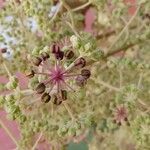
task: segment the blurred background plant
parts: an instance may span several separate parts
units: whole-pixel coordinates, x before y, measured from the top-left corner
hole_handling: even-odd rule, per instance
[[[74,1],[68,0],[13,0],[9,1],[4,1],[1,6],[0,21],[0,48],[1,52],[0,59],[0,75],[8,78],[7,85],[5,83],[0,85],[1,94],[0,97],[0,105],[1,109],[6,111],[8,119],[16,121],[18,125],[21,136],[19,141],[17,141],[0,117],[0,122],[1,126],[11,138],[18,150],[27,150],[32,149],[47,150],[51,149],[58,150],[66,149],[113,150],[150,150],[150,103],[149,99],[150,95],[150,52],[149,48],[150,36],[150,4],[149,0],[78,0]],[[28,85],[22,89],[16,71],[25,75],[24,79]],[[90,18],[86,18],[90,10]],[[71,77],[70,81],[67,77]]]

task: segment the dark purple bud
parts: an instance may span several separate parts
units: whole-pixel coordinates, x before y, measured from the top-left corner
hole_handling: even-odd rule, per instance
[[[48,53],[44,52],[42,53],[41,54],[41,58],[44,60],[48,59],[50,57]]]
[[[1,53],[6,53],[7,52],[7,48],[2,48],[1,51]]]
[[[56,105],[60,105],[62,103],[61,99],[60,101],[56,95],[55,94],[53,103]]]
[[[64,56],[64,52],[62,51],[55,53],[55,55],[56,59],[61,60],[62,60]]]
[[[86,63],[86,60],[82,57],[81,57],[75,61],[75,66],[80,66],[81,68],[85,67]]]
[[[34,70],[29,71],[31,72],[26,73],[26,76],[29,78],[33,78],[35,74]]]
[[[45,103],[47,103],[51,100],[51,96],[47,93],[44,93],[41,98],[41,101]]]
[[[33,61],[33,63],[35,66],[39,66],[41,64],[42,60],[42,59],[38,57],[34,57],[32,61]]]
[[[74,56],[74,52],[71,50],[67,50],[65,53],[65,57],[68,59],[72,59]]]
[[[62,100],[67,100],[67,91],[65,90],[61,90],[61,94]]]
[[[114,118],[113,123],[115,123],[116,125],[116,120]]]
[[[121,126],[121,122],[116,123],[120,126]]]
[[[52,47],[52,53],[56,53],[60,52],[60,48],[57,44],[53,44]]]
[[[76,78],[76,84],[81,87],[85,85],[87,80],[86,79],[84,76],[80,75],[79,74]]]
[[[128,120],[127,116],[125,119],[124,117],[124,121],[128,121]]]
[[[85,77],[85,79],[88,79],[89,78],[91,74],[90,70],[86,69],[82,69],[84,70],[81,70],[81,75]]]
[[[46,87],[44,83],[39,83],[35,89],[39,95],[40,94],[41,94],[45,91]]]
[[[54,5],[56,5],[59,1],[60,0],[53,0]]]

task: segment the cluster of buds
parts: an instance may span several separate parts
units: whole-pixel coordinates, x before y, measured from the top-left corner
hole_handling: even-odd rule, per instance
[[[75,82],[77,86],[83,87],[86,83],[91,74],[90,70],[84,68],[86,65],[86,60],[82,57],[80,57],[76,58],[74,53],[73,50],[62,51],[59,45],[57,44],[53,44],[51,48],[52,57],[46,52],[41,53],[39,57],[35,57],[32,61],[35,67],[36,65],[37,69],[32,69],[27,75],[27,77],[32,78],[37,75],[45,77],[44,81],[39,81],[38,85],[34,88],[36,92],[36,93],[41,95],[41,101],[45,103],[48,103],[53,97],[53,103],[57,105],[61,104],[63,100],[67,100],[67,91],[71,91],[75,92],[74,88],[75,87],[69,84]],[[69,66],[65,67],[65,60],[71,60],[72,62]],[[38,71],[41,70],[43,71]]]

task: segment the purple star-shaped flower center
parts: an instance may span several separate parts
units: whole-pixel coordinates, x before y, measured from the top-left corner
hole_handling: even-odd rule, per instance
[[[50,75],[51,77],[52,83],[55,84],[59,83],[64,82],[65,77],[64,73],[65,75],[64,70],[64,69],[59,66],[55,66],[51,71]]]

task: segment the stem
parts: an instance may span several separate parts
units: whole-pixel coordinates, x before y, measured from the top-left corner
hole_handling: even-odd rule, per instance
[[[0,124],[4,130],[5,130],[9,137],[10,137],[17,147],[18,147],[18,145],[17,141],[8,129],[5,125],[1,119],[0,120]]]
[[[63,100],[63,104],[66,109],[68,112],[68,113],[70,116],[73,122],[75,119],[75,118],[68,104],[64,101]]]
[[[87,7],[93,3],[90,1],[88,1],[88,2],[80,6],[73,9],[71,10],[74,12],[85,8],[86,7]]]
[[[51,75],[48,73],[36,72],[35,73],[35,74],[42,75]]]
[[[116,31],[114,30],[110,30],[112,31],[107,31],[106,33],[98,34],[96,37],[98,40],[104,38],[105,36],[105,38],[110,36],[116,33]]]
[[[41,132],[38,138],[33,146],[31,150],[35,150],[43,134],[42,132]]]
[[[138,103],[145,107],[146,111],[144,111],[144,113],[148,113],[150,111],[150,107],[147,105],[149,104],[147,104],[141,100],[139,99],[138,98]]]
[[[72,30],[77,37],[82,38],[80,36],[76,30],[71,24],[72,23],[66,22],[68,25]]]
[[[76,58],[66,69],[63,73],[64,74],[69,71],[74,67],[75,63],[81,56],[80,56]]]
[[[42,61],[44,62],[40,65],[44,68],[47,68],[45,69],[49,71],[50,69],[50,66],[49,68],[50,65],[49,66],[47,59],[46,61]]]
[[[69,14],[71,21],[71,23],[74,29],[75,26],[74,19],[73,18],[72,11],[69,5],[63,0],[61,0],[63,6],[65,7]]]
[[[123,81],[123,77],[122,70],[121,69],[117,70],[119,71],[120,83],[120,89],[122,87]]]
[[[67,74],[65,75],[64,73],[64,77],[74,77],[80,75],[82,74]]]
[[[132,22],[136,16],[140,8],[140,6],[139,6],[136,11],[134,15],[133,15],[129,21],[120,33],[116,38],[112,44],[110,46],[107,51],[109,51],[116,43],[120,38],[124,32]]]
[[[62,2],[60,2],[60,5],[56,12],[54,14],[50,21],[50,22],[54,21],[56,17],[62,6]]]
[[[98,82],[99,83],[108,88],[115,91],[120,91],[120,89],[109,84],[99,79]]]
[[[53,117],[54,113],[54,106],[52,102],[51,104],[51,114]]]
[[[143,76],[143,73],[141,73],[139,79],[137,87],[140,88]]]
[[[26,95],[30,94],[33,94],[35,92],[33,90],[29,89],[25,90],[21,90],[22,95],[23,94],[28,94]]]
[[[63,82],[68,88],[74,92],[76,91],[68,84],[64,81]]]
[[[38,78],[39,82],[41,82],[42,78],[42,74],[40,74]],[[41,73],[43,71],[43,67],[41,65],[39,69],[40,71]]]
[[[118,49],[112,51],[105,55],[107,56],[104,56],[104,60],[105,59],[118,53],[122,51],[124,51],[124,52],[128,50],[130,48],[134,46],[139,43],[141,42],[137,40],[135,43],[131,43],[127,45],[123,46]]]
[[[12,76],[8,68],[4,62],[3,65],[9,77],[13,77]]]

